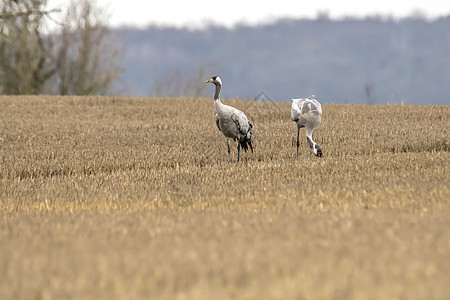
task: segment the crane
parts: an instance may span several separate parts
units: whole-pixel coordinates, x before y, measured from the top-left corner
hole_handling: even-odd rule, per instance
[[[291,114],[291,120],[296,122],[298,130],[297,135],[297,157],[298,159],[299,145],[299,129],[305,127],[306,129],[306,137],[311,149],[316,156],[321,157],[322,155],[322,151],[318,144],[313,140],[312,135],[315,128],[321,123],[322,111],[321,104],[316,100],[314,95],[313,95],[306,98],[292,99]]]
[[[230,151],[230,146],[229,139],[237,140],[238,144],[237,148],[238,152],[238,156],[237,160],[239,163],[240,151],[241,146],[246,153],[249,145],[253,154],[252,139],[251,141],[253,127],[251,123],[243,112],[233,107],[223,104],[220,100],[220,93],[222,86],[222,82],[219,76],[214,76],[204,83],[211,83],[215,85],[214,102],[216,112],[215,119],[218,129],[222,132],[226,139],[228,149],[229,159],[231,162]]]

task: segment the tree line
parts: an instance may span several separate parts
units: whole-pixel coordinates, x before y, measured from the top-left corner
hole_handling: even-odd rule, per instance
[[[0,5],[0,94],[49,94],[72,95],[91,95],[107,93],[122,71],[120,63],[122,52],[118,42],[106,26],[106,19],[102,16],[101,9],[97,7],[95,1],[86,0],[72,1],[64,11],[48,8],[46,0],[4,0]],[[48,31],[49,22],[56,22],[56,30]]]
[[[450,16],[427,20],[418,14],[400,19],[378,16],[363,18],[328,19],[323,17],[312,19],[280,19],[275,22],[253,26],[243,24],[228,28],[212,24],[197,30],[158,26],[143,28],[122,27],[113,30],[117,35],[122,37],[126,50],[123,61],[127,68],[121,79],[129,95],[152,96],[178,95],[195,96],[200,90],[189,93],[187,80],[198,76],[198,66],[204,66],[204,79],[219,74],[224,82],[223,96],[253,99],[262,92],[276,101],[289,101],[293,98],[315,95],[324,102],[381,104],[390,103],[449,105],[450,87],[447,83],[450,77],[450,29]],[[211,90],[207,87],[200,95],[210,97]],[[196,81],[204,85],[202,80]]]

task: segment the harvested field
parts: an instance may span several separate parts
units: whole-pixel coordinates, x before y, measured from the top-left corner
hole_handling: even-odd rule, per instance
[[[254,153],[243,153],[238,164],[235,143],[232,152],[233,162],[229,163],[225,140],[214,124],[214,107],[211,99],[166,99],[83,97],[31,96],[0,98],[0,299],[58,299],[62,298],[101,299],[237,299],[448,299],[450,295],[450,140],[450,106],[358,105],[323,104],[323,119],[313,135],[325,154],[321,160],[310,154],[303,129],[299,160],[296,159],[296,124],[290,120],[290,104],[227,100],[223,102],[243,110],[254,125]]]

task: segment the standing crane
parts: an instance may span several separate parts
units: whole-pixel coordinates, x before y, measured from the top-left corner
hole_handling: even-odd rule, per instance
[[[297,157],[298,159],[299,147],[299,129],[305,127],[306,129],[306,137],[311,149],[316,156],[321,157],[322,155],[322,151],[318,144],[313,140],[312,135],[314,130],[321,122],[322,111],[321,104],[316,100],[314,95],[310,96],[305,99],[302,98],[298,99],[292,99],[291,114],[291,120],[296,122],[298,128],[297,137]]]
[[[237,160],[239,163],[240,151],[241,146],[246,153],[249,145],[253,154],[252,140],[251,139],[253,126],[243,112],[233,107],[223,104],[220,100],[220,91],[223,84],[219,76],[214,76],[204,83],[213,83],[215,86],[214,103],[216,111],[215,119],[218,129],[222,132],[226,139],[228,149],[229,159],[231,162],[230,151],[230,146],[229,139],[237,140],[238,144],[237,148],[238,152],[238,156]]]

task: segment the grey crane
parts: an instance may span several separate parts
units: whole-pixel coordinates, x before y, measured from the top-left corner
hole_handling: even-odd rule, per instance
[[[306,129],[306,134],[307,140],[313,152],[316,156],[321,157],[322,155],[322,151],[318,144],[313,140],[312,135],[315,128],[321,123],[322,111],[321,104],[316,100],[314,95],[306,98],[292,99],[291,114],[291,120],[296,122],[298,128],[297,137],[297,157],[298,159],[299,144],[299,129],[305,127]]]
[[[214,76],[204,83],[213,83],[215,86],[214,103],[216,111],[215,119],[218,129],[222,132],[226,139],[228,149],[229,159],[231,162],[230,151],[230,146],[229,139],[237,140],[238,144],[237,148],[238,152],[238,158],[237,160],[239,163],[240,149],[241,147],[246,153],[249,145],[253,154],[252,139],[251,141],[253,127],[251,123],[243,112],[233,107],[223,104],[220,100],[220,91],[223,84],[219,76]]]

